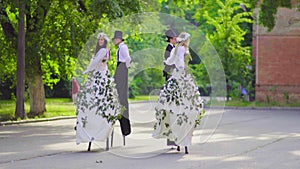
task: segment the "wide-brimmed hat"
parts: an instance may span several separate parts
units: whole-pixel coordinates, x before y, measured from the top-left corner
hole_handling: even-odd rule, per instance
[[[166,31],[165,34],[168,38],[169,37],[174,38],[172,37],[177,37],[177,36],[176,32],[171,29],[170,29]]]
[[[115,31],[114,36],[112,39],[113,40],[117,38],[123,39],[121,40],[123,41],[124,40],[122,36],[123,32],[122,34],[122,31]]]

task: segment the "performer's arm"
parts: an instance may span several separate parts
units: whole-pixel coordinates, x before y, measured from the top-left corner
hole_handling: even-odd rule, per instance
[[[102,59],[106,56],[106,49],[103,48],[101,49],[96,53],[95,57],[92,58],[89,65],[85,71],[82,73],[86,73],[94,70]]]

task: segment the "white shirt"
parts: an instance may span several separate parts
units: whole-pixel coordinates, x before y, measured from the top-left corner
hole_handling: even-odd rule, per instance
[[[123,42],[118,45],[119,48],[116,55],[118,60],[118,52],[119,54],[119,60],[116,61],[119,62],[125,62],[126,64],[127,69],[130,66],[131,58],[129,54],[129,51],[127,45]]]

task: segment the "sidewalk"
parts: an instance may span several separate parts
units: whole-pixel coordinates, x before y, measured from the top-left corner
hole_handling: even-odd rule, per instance
[[[138,103],[131,107],[132,134],[126,138],[126,147],[123,146],[118,123],[115,125],[114,147],[107,151],[104,150],[105,146],[105,142],[93,143],[91,152],[87,152],[87,144],[76,145],[74,127],[76,119],[69,119],[30,123],[0,126],[0,169],[41,169],[54,169],[59,168],[64,169],[97,168],[114,169],[118,168],[127,169],[163,169],[167,168],[178,169],[190,169],[194,168],[209,169],[260,169],[264,168],[281,169],[296,169],[300,168],[300,125],[299,121],[300,117],[300,111],[290,110],[266,110],[228,109],[224,110],[210,108],[202,122],[202,126],[195,130],[193,140],[193,144],[189,149],[190,154],[185,155],[183,151],[179,152],[172,150],[166,146],[166,139],[154,139],[150,136],[152,132],[154,113],[146,109],[138,112],[136,110],[146,106],[142,103]]]

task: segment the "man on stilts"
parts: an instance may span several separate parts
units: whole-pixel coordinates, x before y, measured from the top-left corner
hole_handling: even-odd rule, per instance
[[[164,55],[165,60],[167,60],[170,56],[170,54],[173,48],[175,48],[176,40],[177,35],[176,34],[172,29],[170,29],[165,32],[165,36],[167,37],[167,42],[169,42],[169,43],[166,48]],[[164,63],[164,64],[163,76],[165,77],[165,81],[166,81],[170,78],[172,71],[174,67],[175,66],[171,66]],[[176,146],[175,142],[169,139],[167,139],[167,145],[170,146]],[[177,148],[179,149],[178,146]]]
[[[114,77],[116,85],[117,91],[121,105],[123,105],[126,110],[123,112],[123,116],[122,117],[119,121],[120,121],[121,131],[122,131],[124,146],[125,144],[125,136],[129,135],[131,132],[131,127],[129,117],[128,95],[128,69],[130,65],[131,59],[128,48],[126,44],[124,44],[124,40],[122,36],[122,32],[120,31],[115,31],[115,33],[113,39],[114,44],[118,46],[118,50],[116,54],[117,66],[116,71]]]

